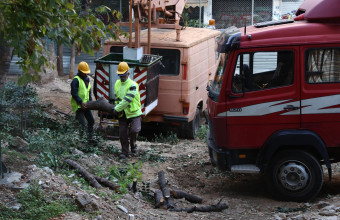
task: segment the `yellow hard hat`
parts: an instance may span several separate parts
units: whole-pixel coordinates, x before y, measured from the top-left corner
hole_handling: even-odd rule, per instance
[[[129,69],[129,67],[127,63],[125,62],[120,62],[118,66],[117,73],[117,74],[121,76],[124,75],[125,75],[125,74]]]
[[[78,66],[78,70],[86,74],[89,74],[90,72],[89,65],[85,62],[83,61],[79,63]]]

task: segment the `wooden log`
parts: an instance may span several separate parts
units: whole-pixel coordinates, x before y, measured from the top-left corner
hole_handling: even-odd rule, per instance
[[[228,205],[225,203],[219,203],[215,205],[205,206],[197,207],[195,206],[187,208],[178,208],[168,209],[169,211],[182,212],[186,212],[191,213],[195,211],[200,212],[219,212],[223,210],[228,208]]]
[[[175,199],[179,199],[186,198],[184,199],[192,203],[202,203],[203,199],[201,197],[194,195],[178,190],[173,190],[172,188],[171,193],[171,194]]]
[[[86,103],[85,104],[87,109],[92,110],[97,110],[105,112],[112,113],[112,108],[114,108],[114,105],[107,102],[108,101],[104,98],[102,97],[95,101],[90,101]]]
[[[160,187],[164,197],[166,198],[170,198],[170,191],[169,187],[168,187],[165,179],[165,175],[164,171],[159,171],[158,174],[158,183]]]
[[[167,209],[171,209],[175,208],[175,206],[174,199],[170,197],[170,198],[165,199],[167,200]]]
[[[162,192],[160,190],[156,190],[154,193],[155,204],[155,208],[160,208],[164,203],[164,198]]]
[[[119,188],[120,187],[111,181],[107,179],[101,177],[95,176],[94,176],[97,181],[101,184],[107,187],[108,187],[113,190],[117,193]]]
[[[160,209],[167,210],[168,208],[167,200],[165,199],[164,198],[163,205],[161,205]]]
[[[88,181],[90,185],[96,188],[100,188],[102,187],[97,181],[94,176],[85,170],[84,168],[74,161],[66,158],[65,163],[69,164],[72,168],[76,169],[85,179],[86,180]]]
[[[131,189],[131,192],[136,193],[137,191],[137,179],[135,178],[134,177],[133,182]]]

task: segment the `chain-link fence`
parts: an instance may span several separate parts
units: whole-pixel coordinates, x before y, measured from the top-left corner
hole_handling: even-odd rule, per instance
[[[231,26],[243,27],[244,26],[266,21],[272,20],[273,0],[212,0],[212,18],[215,19],[216,24],[216,28],[221,29]],[[180,22],[183,26],[185,22],[188,26],[192,26],[199,27],[199,18],[201,18],[201,23],[203,27],[204,11],[206,7],[190,7],[190,5],[187,5],[184,10],[182,15],[183,17]],[[128,21],[129,17],[129,1],[123,0],[116,1],[104,0],[92,0],[93,6],[105,5],[109,7],[114,10],[120,11],[123,17],[122,21]]]
[[[261,22],[268,21],[272,20],[272,13],[273,1],[271,0],[213,0],[212,4],[213,18],[215,20],[216,28],[221,29],[226,28],[230,26],[242,27],[246,25],[249,25]]]

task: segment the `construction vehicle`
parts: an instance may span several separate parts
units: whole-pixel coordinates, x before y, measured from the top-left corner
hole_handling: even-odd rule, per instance
[[[340,71],[339,67],[340,59],[340,6],[336,0],[306,0],[297,11],[294,20],[285,20],[265,22],[243,28],[229,27],[219,38],[218,51],[224,54],[220,67],[216,73],[213,81],[207,87],[209,95],[207,114],[209,129],[207,140],[209,148],[209,155],[212,163],[222,170],[241,173],[261,173],[266,174],[269,190],[279,199],[302,202],[312,200],[320,191],[324,181],[323,164],[327,169],[330,180],[332,174],[331,163],[340,162],[340,137],[338,133],[340,126]]]
[[[143,52],[152,56],[162,56],[161,65],[156,68],[159,74],[159,81],[158,88],[153,88],[153,94],[157,92],[157,101],[150,107],[144,111],[142,129],[148,127],[154,127],[154,125],[165,125],[177,128],[181,137],[193,138],[200,127],[200,120],[202,112],[206,109],[207,93],[205,89],[208,81],[212,79],[212,74],[216,71],[219,61],[219,55],[215,52],[216,38],[221,33],[216,30],[205,28],[192,28],[180,26],[179,23],[183,9],[185,5],[186,0],[137,1],[130,1],[130,22],[126,23],[120,23],[120,26],[129,26],[130,33],[128,38],[123,38],[118,41],[112,40],[106,40],[104,44],[104,49],[103,53],[104,57],[113,56],[121,56],[123,60],[128,62],[138,64],[143,56]],[[98,87],[94,91],[96,98],[105,97],[110,101],[110,94],[114,91],[106,84],[106,97]],[[98,76],[103,74],[96,70],[96,76],[95,85],[103,84],[100,80]],[[132,14],[134,14],[134,32],[132,32]],[[141,68],[136,69],[132,72],[142,72]],[[106,79],[113,79],[108,76],[107,74]],[[146,100],[149,95],[146,93]],[[140,30],[144,27],[148,29]]]

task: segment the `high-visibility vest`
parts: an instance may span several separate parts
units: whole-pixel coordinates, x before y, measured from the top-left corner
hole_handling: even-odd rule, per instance
[[[122,118],[123,112],[124,110],[126,117],[126,118],[130,118],[140,116],[142,113],[141,108],[140,97],[139,88],[138,84],[129,78],[124,82],[120,82],[122,81],[120,79],[116,81],[115,86],[115,110],[122,113],[118,116]]]
[[[89,101],[89,93],[91,89],[91,86],[89,82],[87,89],[84,80],[79,77],[80,76],[75,76],[73,79],[77,78],[79,83],[78,91],[78,95],[82,100],[83,103],[85,103]],[[81,109],[81,105],[77,103],[77,102],[71,95],[71,105],[73,112],[76,112],[80,107]]]

